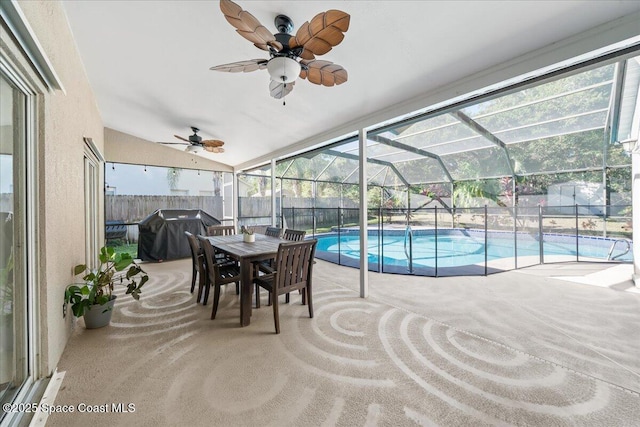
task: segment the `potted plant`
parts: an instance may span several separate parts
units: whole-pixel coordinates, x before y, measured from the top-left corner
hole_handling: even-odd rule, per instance
[[[126,294],[130,294],[135,300],[139,300],[142,286],[148,281],[148,276],[128,253],[116,253],[112,247],[102,247],[100,251],[98,268],[94,270],[88,268],[84,263],[74,267],[74,275],[82,274],[83,284],[71,284],[65,291],[65,303],[71,304],[73,314],[77,317],[83,316],[87,329],[95,329],[109,324],[116,297],[113,293],[115,282],[126,286]]]
[[[243,235],[243,241],[248,243],[255,242],[255,237],[254,230],[244,226],[240,229]]]

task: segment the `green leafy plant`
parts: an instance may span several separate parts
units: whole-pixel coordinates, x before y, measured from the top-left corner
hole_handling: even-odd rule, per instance
[[[254,230],[250,228],[243,226],[241,228],[241,233],[243,234],[252,235],[254,234]]]
[[[142,286],[149,280],[148,276],[128,253],[117,253],[112,247],[101,247],[99,258],[100,263],[97,269],[93,270],[83,263],[74,267],[74,275],[82,275],[83,284],[73,284],[68,286],[65,291],[65,303],[71,304],[72,312],[77,317],[81,317],[92,305],[104,305],[113,299],[114,284],[118,283],[126,286],[126,294],[130,294],[135,300],[139,300]]]

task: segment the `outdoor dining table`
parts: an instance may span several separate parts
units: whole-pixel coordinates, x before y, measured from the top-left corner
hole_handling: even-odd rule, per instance
[[[278,250],[279,244],[288,242],[287,240],[276,237],[272,237],[260,234],[255,234],[255,242],[244,242],[242,233],[237,235],[217,236],[208,236],[207,238],[217,252],[222,252],[234,259],[238,260],[240,264],[240,275],[241,279],[240,288],[240,320],[241,326],[246,326],[250,324],[250,320],[252,308],[253,282],[253,262],[274,259],[275,259]]]

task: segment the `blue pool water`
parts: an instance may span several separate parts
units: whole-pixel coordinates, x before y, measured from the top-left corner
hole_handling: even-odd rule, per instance
[[[416,268],[442,268],[476,265],[485,265],[485,239],[483,231],[463,230],[438,230],[437,242],[432,230],[414,231],[411,247],[412,265]],[[576,236],[548,234],[543,237],[543,251],[545,262],[554,260],[561,256],[584,259],[591,258],[606,260],[609,250],[615,239],[611,239],[583,236],[579,237],[576,253]],[[503,232],[490,232],[487,237],[486,252],[486,262],[517,257],[520,261],[530,257],[537,263],[540,257],[540,243],[535,236],[525,233],[518,233],[516,243],[513,233]],[[386,230],[379,239],[377,232],[370,233],[368,243],[368,260],[370,264],[382,264],[382,268],[408,267],[409,263],[405,250],[405,234],[397,230]],[[318,257],[343,264],[352,265],[360,256],[358,232],[345,232],[339,236],[335,233],[317,236],[318,242],[316,251]],[[626,249],[626,244],[619,244],[613,254],[620,254]],[[632,261],[632,254],[628,253],[617,261]],[[406,241],[406,251],[409,252],[409,245]]]

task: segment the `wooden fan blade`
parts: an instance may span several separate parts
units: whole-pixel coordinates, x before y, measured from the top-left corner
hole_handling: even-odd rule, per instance
[[[174,135],[174,137],[175,137],[190,144],[191,144],[191,140],[190,142],[189,140],[182,137],[178,135]]]
[[[286,84],[279,82],[271,80],[269,85],[270,95],[276,99],[280,99],[289,94],[293,90],[295,82],[288,83]]]
[[[212,147],[210,148],[220,147],[224,145],[224,142],[220,140],[204,140],[200,142],[205,148]]]
[[[226,19],[236,30],[241,36],[250,41],[257,47],[263,50],[269,50],[269,46],[273,47],[276,51],[280,51],[283,47],[281,43],[277,42],[274,36],[251,14],[243,9],[231,0],[220,0],[220,8]]]
[[[252,72],[252,71],[265,69],[268,61],[263,59],[252,59],[250,60],[240,61],[232,63],[224,64],[216,66],[210,68],[210,70],[218,71],[235,73],[240,72]]]
[[[205,146],[204,149],[207,151],[214,153],[222,153],[225,151],[224,148],[220,147],[209,147]]]
[[[344,40],[344,33],[348,30],[350,21],[350,15],[342,11],[336,10],[329,10],[329,11],[317,14],[310,22],[305,22],[298,30],[295,37],[288,43],[291,49],[302,46],[304,50],[316,55],[321,55],[325,54]],[[313,59],[307,57],[303,59]]]
[[[306,79],[312,83],[330,87],[330,86],[339,85],[347,81],[348,77],[347,71],[341,66],[328,61],[320,60],[314,60],[312,61],[301,61],[301,63],[307,66],[309,70],[302,69],[300,76],[302,79]]]

